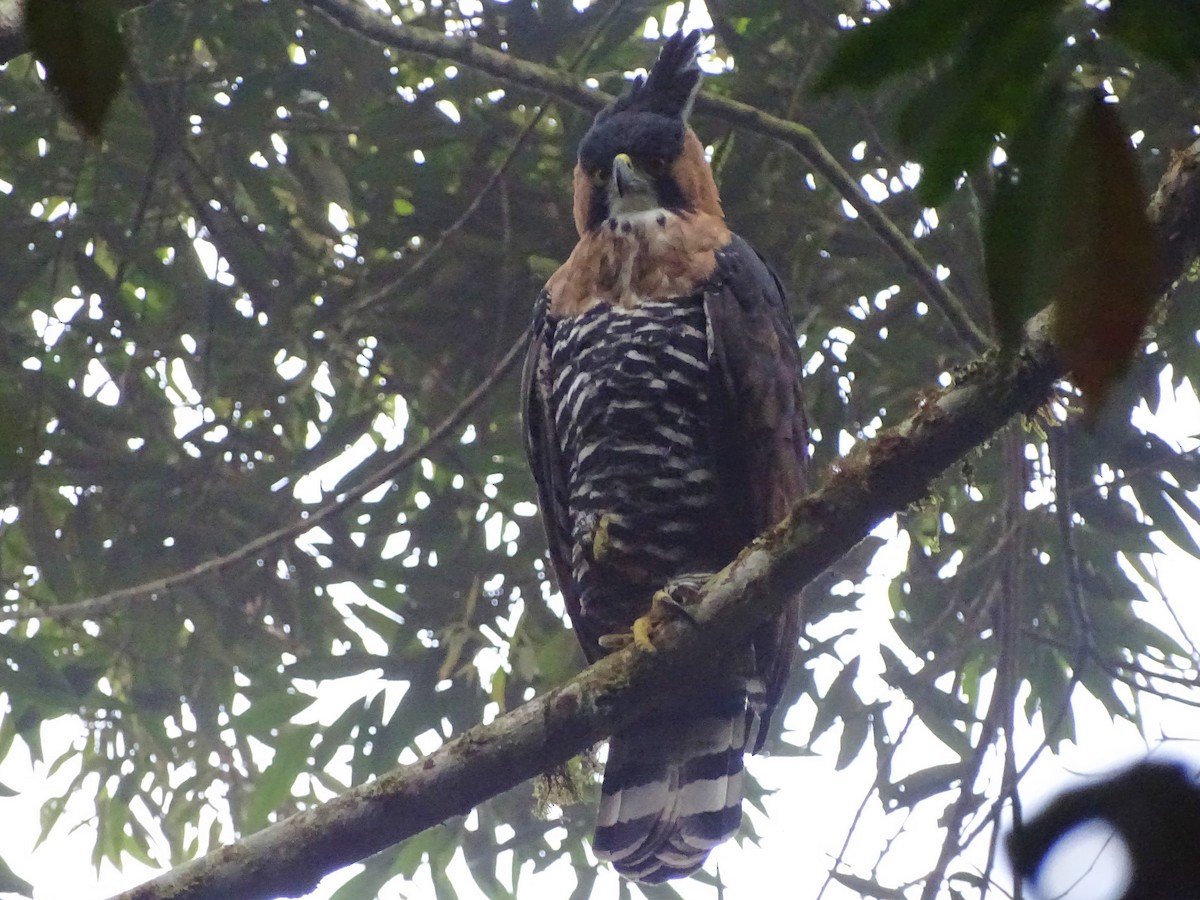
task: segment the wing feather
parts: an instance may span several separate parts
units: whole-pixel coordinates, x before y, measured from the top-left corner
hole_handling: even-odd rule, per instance
[[[571,561],[572,549],[567,500],[567,472],[556,430],[551,399],[550,350],[556,321],[549,315],[550,295],[543,289],[535,305],[530,341],[523,369],[521,393],[523,433],[526,453],[537,487],[539,500],[554,576],[589,663],[597,658],[594,650],[599,634],[592,634],[585,619],[580,614],[580,597],[573,577]]]
[[[808,429],[804,412],[799,354],[787,296],[778,278],[752,247],[736,235],[717,254],[717,267],[705,291],[711,358],[710,404],[718,473],[731,533],[739,548],[782,519],[806,491],[808,478]],[[755,666],[766,687],[766,708],[754,750],[759,750],[766,737],[769,718],[784,689],[800,633],[799,597],[792,599],[776,617],[764,624],[754,636]]]

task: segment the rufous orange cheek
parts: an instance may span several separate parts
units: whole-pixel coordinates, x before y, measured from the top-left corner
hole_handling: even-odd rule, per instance
[[[684,195],[695,211],[723,218],[723,213],[711,169],[705,158],[703,146],[694,131],[689,126],[685,132],[682,152],[672,165],[672,174]]]
[[[588,218],[588,206],[590,201],[591,187],[589,180],[581,166],[577,163],[574,170],[573,181],[573,216],[578,235],[582,237],[586,230]]]

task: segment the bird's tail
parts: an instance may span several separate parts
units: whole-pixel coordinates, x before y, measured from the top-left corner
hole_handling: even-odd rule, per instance
[[[741,821],[743,753],[755,747],[759,717],[765,694],[760,680],[740,683],[717,703],[711,695],[704,697],[704,711],[689,710],[644,720],[610,741],[593,849],[598,859],[611,861],[620,875],[642,882],[658,882],[691,874],[702,866],[712,848],[734,835]]]

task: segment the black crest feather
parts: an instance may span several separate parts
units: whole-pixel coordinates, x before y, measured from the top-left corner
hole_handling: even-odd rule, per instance
[[[638,76],[627,93],[615,103],[613,111],[645,111],[687,120],[702,74],[696,59],[696,50],[703,32],[694,30],[688,33],[677,32],[666,41],[648,77]]]

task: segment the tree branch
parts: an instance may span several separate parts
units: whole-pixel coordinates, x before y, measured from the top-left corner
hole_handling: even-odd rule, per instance
[[[707,115],[779,141],[798,153],[814,170],[827,179],[899,260],[904,269],[923,291],[931,305],[942,312],[968,351],[979,353],[992,344],[947,285],[939,280],[916,248],[808,128],[731,99],[702,94],[696,99],[696,109]],[[571,75],[514,57],[462,37],[442,35],[416,26],[405,25],[354,0],[304,0],[309,6],[360,37],[403,51],[450,60],[515,84],[544,92],[588,112],[597,112],[613,99],[610,94],[588,88]]]
[[[157,595],[250,558],[276,545],[296,538],[359,501],[366,494],[393,478],[428,453],[429,449],[447,437],[513,368],[522,355],[527,339],[522,334],[493,369],[450,414],[433,428],[424,440],[414,446],[406,444],[396,449],[383,465],[333,500],[299,519],[264,534],[226,554],[206,560],[190,568],[136,585],[112,591],[72,603],[40,607],[29,613],[11,619],[47,616],[59,620],[76,620],[104,615],[122,603],[142,599],[152,599]]]
[[[827,179],[899,260],[903,268],[918,285],[932,305],[944,314],[959,339],[971,352],[982,352],[991,342],[947,285],[939,280],[916,248],[808,128],[727,98],[700,95],[696,107],[708,115],[775,139],[791,148]],[[514,57],[462,37],[445,35],[416,26],[405,25],[354,0],[306,0],[307,4],[337,24],[369,40],[404,51],[451,60],[515,84],[542,91],[579,108],[594,113],[611,101],[611,95],[588,88],[571,75]],[[21,27],[23,0],[0,0],[0,64],[9,61],[27,50]],[[156,0],[121,0],[122,9],[129,10],[149,5]]]
[[[1182,151],[1172,151],[1167,171],[1162,177],[1149,205],[1149,215],[1158,227],[1162,252],[1161,282],[1158,286],[1160,292],[1166,291],[1200,253],[1200,139]]]
[[[1054,382],[1064,374],[1049,337],[1050,308],[1028,322],[1022,347],[1010,358],[991,351],[971,366],[953,387],[923,398],[910,418],[863,444],[834,468],[824,487],[802,500],[785,520],[757,539],[704,587],[693,613],[696,624],[671,623],[656,638],[657,654],[647,654],[632,648],[606,657],[570,681],[486,725],[477,726],[413,765],[397,767],[376,781],[351,789],[324,805],[299,813],[120,895],[116,900],[214,900],[234,896],[250,900],[305,893],[331,870],[359,860],[453,817],[559,763],[668,702],[692,666],[711,666],[712,657],[737,644],[800,589],[856,545],[881,520],[925,496],[933,479],[990,437],[1015,415],[1030,413],[1049,399]],[[1191,166],[1174,178],[1151,213],[1167,241],[1176,231],[1200,249],[1200,166]],[[1196,251],[1173,258],[1176,269],[1162,272],[1168,287],[1192,261]],[[1170,223],[1191,223],[1180,230]]]
[[[1018,414],[1031,412],[1047,400],[1054,382],[1062,373],[1048,338],[1047,313],[1030,323],[1025,345],[1014,359],[991,354],[977,362],[966,382],[924,401],[906,421],[869,442],[839,464],[823,488],[800,502],[785,520],[755,541],[706,585],[693,611],[696,624],[671,623],[656,637],[657,654],[629,649],[607,657],[566,684],[485,725],[477,726],[415,764],[394,769],[379,780],[348,791],[323,806],[307,810],[119,896],[123,900],[275,897],[306,892],[328,871],[363,858],[458,814],[568,758],[666,703],[691,667],[710,666],[713,656],[738,643],[791,596],[859,542],[880,521],[927,494],[932,479]]]

